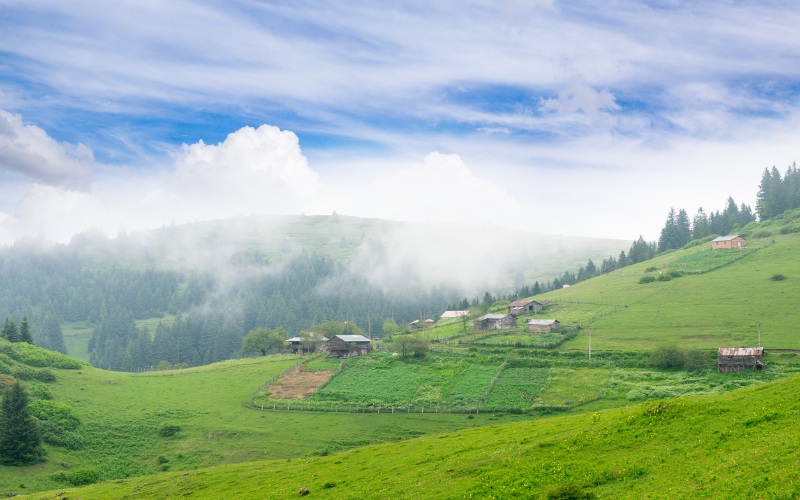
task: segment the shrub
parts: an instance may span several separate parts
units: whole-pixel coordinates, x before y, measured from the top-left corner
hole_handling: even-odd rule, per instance
[[[85,363],[55,351],[51,351],[23,342],[18,342],[11,344],[3,344],[0,351],[6,354],[15,360],[30,366],[69,369],[79,369],[83,367]]]
[[[77,450],[82,449],[84,444],[83,439],[79,434],[65,430],[56,423],[52,421],[39,421],[39,430],[43,441],[50,445],[60,447],[71,450]]]
[[[688,372],[706,369],[710,366],[710,358],[705,351],[693,349],[691,350],[687,350],[684,354],[684,367]]]
[[[159,435],[163,437],[170,437],[176,435],[182,428],[178,425],[172,425],[168,424],[161,427],[159,431]]]
[[[45,369],[36,369],[26,365],[18,365],[12,370],[12,375],[18,379],[23,380],[37,380],[43,382],[56,382],[56,377],[52,371]]]
[[[34,383],[27,388],[27,391],[30,396],[35,399],[50,400],[54,397],[48,386],[41,383]]]
[[[647,284],[656,281],[656,277],[649,275],[645,275],[647,276],[642,276],[639,280],[639,284]]]
[[[560,486],[548,493],[547,498],[549,500],[588,500],[597,498],[597,496],[594,492],[588,491],[583,491],[579,484],[571,484]]]
[[[669,274],[663,274],[658,276],[658,281],[669,281],[673,279]]]
[[[669,273],[666,274],[672,277],[672,278],[676,278],[684,276],[682,275],[684,274],[680,271],[673,271],[675,270],[667,272]]]
[[[655,367],[664,369],[682,366],[685,362],[683,353],[674,345],[665,345],[657,348],[651,353],[650,360],[650,364]]]
[[[90,468],[82,468],[66,475],[66,482],[73,486],[79,486],[97,483],[100,477],[98,472],[94,469]]]
[[[657,267],[655,266],[651,266],[647,268],[646,267],[645,272],[653,272],[657,271]]]
[[[36,400],[29,403],[29,410],[32,415],[40,420],[53,422],[59,427],[65,430],[74,431],[80,424],[80,419],[72,412],[71,408],[63,404],[51,401],[43,400]]]
[[[785,279],[785,277],[783,274],[779,274],[779,273],[771,276],[770,279],[774,281],[780,281]]]

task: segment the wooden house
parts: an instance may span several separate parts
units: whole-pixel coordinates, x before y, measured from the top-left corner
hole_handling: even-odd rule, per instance
[[[543,306],[542,304],[533,300],[516,300],[518,301],[511,302],[508,306],[508,314],[513,316],[517,316],[527,314],[534,313],[542,310]]]
[[[330,357],[347,357],[363,355],[371,351],[371,340],[361,335],[337,335],[328,340],[326,347]]]
[[[746,240],[738,235],[730,235],[716,238],[711,241],[711,249],[723,249],[740,248],[746,246]]]
[[[311,331],[305,340],[312,342],[307,342],[308,345],[304,346],[302,337],[298,336],[287,339],[286,342],[289,349],[294,353],[298,353],[309,352],[315,350],[314,344],[323,344],[329,340],[328,338],[319,334],[312,332]]]
[[[766,365],[760,360],[764,353],[762,347],[755,348],[718,348],[718,372],[737,372],[752,369],[762,369]]]
[[[528,331],[533,332],[555,332],[559,331],[559,321],[554,319],[534,319],[532,318],[527,320],[528,327]]]
[[[473,321],[473,327],[476,329],[486,330],[487,329],[496,329],[501,330],[514,328],[516,325],[516,319],[514,316],[507,314],[487,314],[480,317]]]
[[[448,319],[455,318],[463,316],[469,316],[469,310],[448,310],[443,313],[440,317],[440,319]]]

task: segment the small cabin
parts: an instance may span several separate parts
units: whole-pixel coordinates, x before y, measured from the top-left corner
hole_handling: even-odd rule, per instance
[[[711,248],[716,250],[717,249],[723,249],[740,248],[746,246],[746,240],[739,235],[729,235],[716,238],[711,241]]]
[[[533,332],[545,333],[550,332],[555,332],[559,331],[559,321],[554,319],[527,319],[528,331]]]
[[[367,354],[372,348],[370,339],[360,335],[337,335],[328,340],[326,346],[330,357],[349,357]]]
[[[455,318],[463,316],[469,316],[469,310],[448,310],[443,313],[440,317],[440,319],[448,319]]]
[[[321,344],[327,342],[328,338],[314,332],[310,332],[305,339],[303,337],[297,336],[286,340],[288,348],[294,353],[312,352],[315,348],[314,344]],[[311,345],[303,346],[303,340],[306,340],[307,344]]]
[[[473,328],[482,330],[491,329],[496,329],[500,330],[516,328],[516,318],[509,314],[487,314],[480,317],[473,321]]]
[[[764,353],[762,347],[755,348],[718,348],[718,372],[737,372],[752,369],[760,370],[766,366],[761,360]]]
[[[513,316],[517,316],[527,314],[534,313],[542,310],[543,306],[542,304],[533,300],[516,300],[518,301],[511,302],[508,306],[508,314]]]

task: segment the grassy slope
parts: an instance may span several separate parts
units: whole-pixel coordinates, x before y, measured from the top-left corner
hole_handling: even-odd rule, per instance
[[[79,370],[53,370],[59,381],[49,385],[56,402],[68,404],[81,420],[85,445],[82,450],[72,451],[48,446],[47,462],[32,467],[1,467],[0,492],[20,492],[19,485],[25,484],[27,491],[59,487],[49,476],[57,472],[69,472],[78,468],[94,468],[106,479],[152,474],[162,469],[158,456],[163,456],[171,470],[185,470],[214,465],[271,458],[288,458],[328,453],[368,444],[412,438],[425,434],[446,432],[487,423],[492,417],[488,415],[469,420],[463,415],[390,416],[386,417],[358,414],[331,414],[288,412],[261,412],[243,407],[252,392],[267,380],[296,363],[296,356],[245,359],[175,372],[159,372],[137,375],[107,371],[86,367]],[[179,425],[181,429],[177,436],[168,438],[158,436],[163,425]],[[59,462],[65,462],[70,468],[63,469]]]
[[[753,241],[745,257],[718,269],[701,274],[687,275],[665,282],[658,281],[644,285],[637,282],[647,267],[655,265],[666,273],[672,263],[687,255],[699,252],[712,252],[704,246],[663,255],[652,261],[625,268],[571,287],[546,294],[545,298],[558,302],[560,308],[548,313],[565,323],[577,323],[591,327],[593,349],[648,350],[663,342],[672,342],[695,347],[715,348],[722,346],[754,346],[758,343],[757,329],[761,322],[762,344],[767,348],[800,349],[800,338],[796,330],[796,300],[800,295],[800,235],[781,235],[768,240]],[[577,338],[564,344],[565,349],[588,349],[588,334],[584,333]],[[787,277],[782,281],[774,281],[769,278],[779,272]]]
[[[185,473],[171,473],[95,485],[77,490],[64,490],[59,496],[90,498],[158,498],[189,495],[206,498],[285,498],[296,495],[300,487],[308,487],[316,498],[542,498],[557,487],[573,484],[602,498],[798,498],[800,490],[800,402],[797,397],[800,378],[794,378],[723,394],[666,400],[601,412],[471,429],[445,435],[423,437],[409,441],[365,447],[330,456],[229,465]],[[53,492],[33,496],[37,498],[53,498]]]

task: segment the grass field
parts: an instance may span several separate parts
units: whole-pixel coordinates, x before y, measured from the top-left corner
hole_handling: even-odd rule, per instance
[[[796,378],[722,394],[661,400],[606,411],[481,427],[445,435],[428,436],[398,443],[369,446],[336,454],[299,460],[270,460],[104,483],[75,490],[59,490],[59,497],[106,498],[156,498],[192,496],[206,498],[287,498],[298,495],[299,488],[307,488],[315,498],[545,498],[549,494],[572,492],[572,496],[593,494],[600,498],[764,498],[787,499],[800,497],[800,401],[795,397],[800,387],[800,378]],[[44,492],[31,498],[54,498],[54,492]]]

